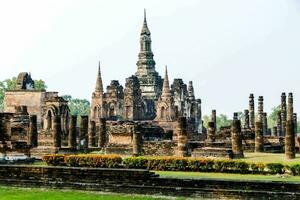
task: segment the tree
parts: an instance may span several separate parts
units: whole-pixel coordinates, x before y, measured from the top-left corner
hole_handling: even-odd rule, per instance
[[[41,80],[37,80],[33,81],[35,82],[35,89],[38,90],[46,90],[47,88],[47,87],[44,81],[40,79]]]
[[[79,99],[77,98],[73,99],[71,95],[64,95],[63,98],[68,101],[70,102],[68,103],[71,114],[71,115],[75,115],[79,116],[84,115],[89,115],[90,107],[90,102],[88,100],[84,99]]]
[[[231,125],[232,120],[228,119],[228,116],[224,114],[219,114],[221,115],[218,115],[216,119],[217,121],[217,130],[221,129],[220,128],[220,127],[229,126]],[[204,115],[203,118],[203,122],[205,127],[209,126],[208,125],[208,122],[211,121],[211,117],[207,115]]]
[[[271,112],[268,117],[268,127],[271,128],[277,125],[276,123],[277,113],[277,112],[281,110],[281,106],[279,105],[280,106],[273,107]]]

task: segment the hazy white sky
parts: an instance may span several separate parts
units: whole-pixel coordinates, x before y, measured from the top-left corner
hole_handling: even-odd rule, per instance
[[[260,95],[265,96],[265,108],[268,113],[272,107],[280,104],[280,95],[282,91],[294,92],[295,100],[295,110],[300,112],[300,59],[299,53],[300,49],[300,0],[180,0],[151,0],[146,1],[138,0],[108,0],[104,1],[96,0],[25,0],[0,0],[0,80],[15,76],[22,71],[31,72],[34,79],[44,79],[50,90],[58,91],[62,94],[69,94],[75,97],[90,99],[95,83],[98,61],[101,60],[104,85],[108,85],[110,80],[117,79],[124,85],[125,78],[135,73],[137,57],[139,48],[139,38],[143,17],[143,9],[147,8],[147,18],[149,27],[152,34],[152,45],[158,72],[163,76],[164,65],[168,65],[170,79],[180,77],[184,79],[186,83],[190,80],[194,81],[196,95],[202,99],[204,113],[209,113],[211,109],[217,109],[217,113],[225,113],[231,116],[233,112],[243,110],[248,107],[248,94],[254,92],[256,99]]]

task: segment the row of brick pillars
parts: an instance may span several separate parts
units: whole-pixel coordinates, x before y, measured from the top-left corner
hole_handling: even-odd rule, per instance
[[[79,140],[79,148],[82,150],[86,150],[90,147],[104,147],[106,143],[106,119],[102,118],[100,120],[99,129],[96,125],[94,121],[89,121],[89,120],[88,116],[81,116],[80,119],[79,136],[78,134]],[[74,149],[76,149],[77,145],[77,116],[72,115],[70,119],[69,129],[68,144],[69,148]],[[61,147],[61,125],[60,118],[56,117],[54,121],[53,128],[53,135],[54,147]],[[98,136],[98,141],[96,141],[96,136]]]

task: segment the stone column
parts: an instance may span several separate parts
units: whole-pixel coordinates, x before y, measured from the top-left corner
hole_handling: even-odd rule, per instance
[[[106,131],[106,119],[104,118],[100,118],[99,126],[98,141],[98,146],[102,148],[103,147],[105,146],[106,142],[106,136],[107,138],[106,134],[107,136]]]
[[[53,135],[54,145],[52,146],[59,148],[61,147],[61,133],[62,135],[61,126],[61,120],[60,116],[52,116],[54,117],[53,126]]]
[[[263,135],[268,135],[268,125],[267,118],[267,114],[265,111],[263,114]]]
[[[76,137],[77,123],[77,117],[76,115],[72,115],[70,120],[69,129],[68,144],[69,148],[74,149],[76,149],[77,143]]]
[[[275,125],[272,129],[271,135],[273,136],[277,136],[278,133],[277,128]]]
[[[88,148],[88,116],[81,116],[80,125],[80,149],[83,150],[87,150]]]
[[[293,109],[293,94],[291,93],[289,93],[288,98],[287,117],[286,127],[285,140],[285,154],[287,159],[294,159],[295,157],[295,135],[294,128]]]
[[[250,124],[250,128],[253,129],[255,128],[255,114],[254,99],[254,95],[252,94],[250,94],[249,99],[249,110]]]
[[[188,150],[187,146],[188,142],[187,129],[187,119],[184,117],[180,117],[177,122],[176,133],[177,133],[178,141],[178,148],[177,155],[181,157],[184,157],[188,155]]]
[[[278,138],[280,136],[282,136],[282,129],[281,124],[282,126],[281,119],[281,111],[278,111],[276,114],[276,120],[277,130],[277,134]]]
[[[217,121],[216,110],[212,110],[211,119],[212,122],[214,122],[214,126],[216,126],[214,128],[216,132],[217,128]]]
[[[281,95],[281,124],[282,122],[281,126],[282,134],[280,135],[285,136],[286,126],[287,111],[286,104],[286,94],[283,92]]]
[[[258,108],[257,121],[264,123],[263,122],[263,109],[264,111],[263,106],[263,99],[264,101],[263,96],[259,96],[258,99]]]
[[[255,152],[263,152],[264,150],[264,145],[263,128],[263,123],[259,121],[256,122],[255,131]]]
[[[29,123],[28,138],[28,144],[32,146],[33,147],[37,147],[38,145],[38,140],[37,123],[37,116],[35,115],[30,115],[29,119]]]
[[[297,118],[297,113],[295,113],[293,114],[294,126],[294,132],[296,137],[298,131],[297,128],[297,123],[298,125]]]
[[[135,125],[134,124],[133,137],[132,141],[133,147],[133,156],[138,156],[142,155],[142,138],[141,125],[139,124]]]
[[[207,142],[215,142],[215,127],[214,122],[208,122],[207,135]]]
[[[247,110],[244,110],[244,128],[246,129],[250,128],[250,121],[249,114],[249,110],[245,109]]]
[[[240,158],[244,157],[243,151],[242,138],[241,125],[241,121],[239,120],[233,120],[231,128],[231,135],[232,145],[232,149],[234,156],[234,158]]]
[[[90,121],[89,124],[88,137],[89,135],[89,147],[96,147],[96,126],[95,121]]]

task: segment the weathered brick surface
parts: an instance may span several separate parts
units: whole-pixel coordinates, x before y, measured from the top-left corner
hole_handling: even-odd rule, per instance
[[[202,179],[198,180],[189,179],[159,178],[152,173],[146,170],[124,169],[81,168],[71,167],[56,167],[24,166],[0,165],[0,185],[6,185],[32,187],[61,188],[102,191],[127,193],[154,194],[160,194],[174,196],[184,196],[217,199],[300,199],[300,183],[257,181],[238,181]]]

